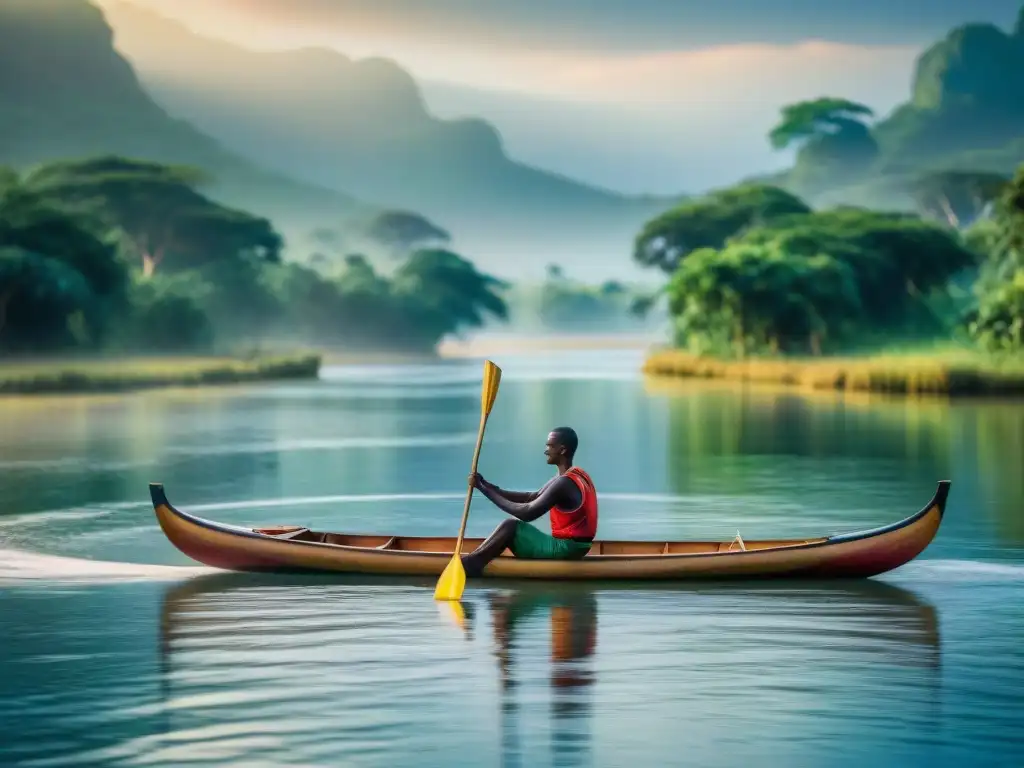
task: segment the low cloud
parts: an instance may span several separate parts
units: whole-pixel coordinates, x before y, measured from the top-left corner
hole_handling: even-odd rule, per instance
[[[766,138],[784,104],[829,94],[869,104],[880,118],[909,96],[914,62],[921,49],[916,45],[860,45],[811,39],[790,44],[744,43],[665,52],[561,51],[528,47],[480,47],[446,44],[427,38],[399,43],[362,35],[361,29],[326,25],[318,30],[260,24],[267,16],[253,17],[251,24],[228,24],[217,19],[249,0],[220,5],[183,0],[161,5],[160,0],[139,0],[184,21],[196,31],[257,49],[328,45],[351,57],[384,56],[394,59],[420,81],[432,111],[443,117],[473,115],[491,120],[502,133],[512,156],[600,184],[638,191],[666,191],[718,183],[786,162],[785,154],[771,151]],[[155,40],[150,44],[133,44],[133,58],[145,68],[178,77],[180,86],[218,88],[217,76],[209,70],[200,84],[193,67]]]
[[[867,47],[809,40],[792,46],[756,44],[722,46],[693,51],[621,56],[523,54],[494,60],[490,69],[484,61],[473,71],[452,69],[444,79],[469,85],[495,87],[596,102],[668,107],[675,105],[777,105],[796,99],[810,98],[827,93],[864,101],[883,109],[909,96],[913,63],[920,49],[910,46]]]

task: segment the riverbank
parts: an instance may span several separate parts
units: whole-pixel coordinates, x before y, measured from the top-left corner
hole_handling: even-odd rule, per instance
[[[87,360],[71,360],[19,361],[0,364],[0,395],[67,394],[119,392],[166,387],[190,387],[294,379],[314,379],[319,375],[321,356],[309,355],[277,356],[247,359],[219,357],[135,357]]]
[[[678,350],[662,349],[651,354],[644,363],[643,373],[656,377],[721,379],[778,384],[817,390],[841,390],[895,394],[962,396],[991,396],[1024,395],[1024,358],[1001,360],[969,351],[934,352],[914,354],[895,354],[859,357],[832,357],[805,359],[754,358],[732,361],[701,357]]]

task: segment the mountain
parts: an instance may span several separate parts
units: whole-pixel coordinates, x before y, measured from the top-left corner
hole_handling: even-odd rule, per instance
[[[131,60],[147,88],[161,104],[248,157],[317,184],[346,190],[375,203],[419,211],[450,231],[469,257],[504,274],[526,271],[537,273],[551,260],[606,277],[630,271],[631,241],[645,219],[671,204],[672,199],[624,196],[516,162],[506,154],[499,133],[488,122],[473,118],[441,120],[429,113],[416,80],[394,62],[382,59],[353,60],[336,51],[316,48],[273,52],[254,51],[196,34],[181,24],[133,4],[123,2],[104,5],[115,32],[115,46]]]
[[[1006,32],[991,24],[974,23],[955,28],[921,54],[916,62],[910,100],[873,128],[885,156],[927,161],[961,152],[996,149],[1005,144],[1024,137],[1024,33],[1019,22],[1015,30]]]
[[[877,158],[855,179],[829,178],[830,187],[809,197],[817,205],[846,204],[913,209],[916,203],[908,193],[908,182],[922,173],[933,170],[985,171],[1011,175],[1024,160],[1024,6],[1015,27],[1008,31],[987,23],[972,23],[955,27],[917,56],[908,100],[870,127],[870,132],[878,146]],[[796,174],[792,172],[781,181],[790,186]]]
[[[117,154],[165,162],[191,164],[207,169],[216,180],[209,193],[227,203],[279,220],[294,221],[296,226],[306,227],[315,222],[362,214],[369,207],[342,192],[296,181],[283,174],[266,170],[234,153],[187,123],[171,116],[145,93],[129,63],[113,48],[113,33],[100,10],[84,0],[0,0],[0,107],[4,112],[0,127],[0,163],[21,169],[52,160],[99,154]]]

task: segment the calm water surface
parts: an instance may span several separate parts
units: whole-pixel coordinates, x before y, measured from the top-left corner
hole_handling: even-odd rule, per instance
[[[1024,766],[1024,405],[860,400],[727,385],[653,385],[638,378],[639,354],[618,351],[496,357],[505,374],[480,461],[483,475],[505,487],[536,488],[551,475],[541,456],[548,429],[567,422],[582,436],[578,462],[592,473],[602,494],[601,536],[657,539],[804,536],[858,529],[898,520],[925,505],[941,478],[953,480],[948,510],[938,537],[919,560],[885,577],[857,583],[710,584],[621,588],[483,582],[466,588],[464,622],[432,600],[433,580],[242,575],[207,571],[176,552],[158,531],[147,496],[147,482],[163,481],[174,504],[207,517],[238,524],[296,523],[342,531],[455,535],[479,414],[480,361],[326,369],[320,382],[112,397],[0,400],[0,765],[579,766]],[[485,535],[502,517],[483,499],[470,513],[469,535]]]

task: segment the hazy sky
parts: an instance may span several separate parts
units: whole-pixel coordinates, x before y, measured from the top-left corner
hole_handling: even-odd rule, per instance
[[[908,96],[915,55],[953,26],[970,21],[990,21],[1011,27],[1022,0],[132,0],[184,21],[196,31],[263,49],[326,44],[354,57],[389,56],[420,80],[431,109],[442,118],[474,114],[490,119],[501,131],[512,156],[596,183],[632,192],[690,191],[784,164],[789,159],[771,151],[765,137],[783,103],[828,94],[864,101],[882,115]]]

